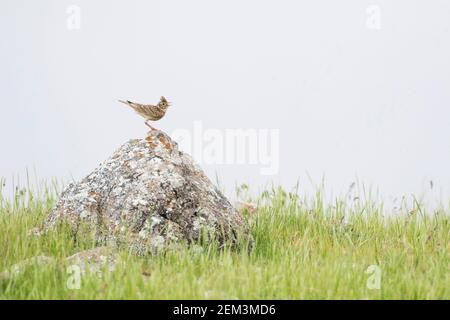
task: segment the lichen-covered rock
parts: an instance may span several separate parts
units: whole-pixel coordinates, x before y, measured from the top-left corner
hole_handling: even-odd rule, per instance
[[[194,162],[189,155],[178,150],[178,144],[162,131],[150,131],[146,138],[131,140],[120,147],[113,155],[90,174],[79,182],[69,184],[62,193],[56,207],[50,214],[46,222],[46,229],[52,228],[60,221],[67,222],[76,236],[81,226],[85,226],[96,234],[96,238],[99,243],[127,244],[136,254],[147,254],[181,241],[196,242],[203,234],[206,239],[214,239],[222,244],[226,241],[234,242],[239,232],[245,235],[248,231],[246,223],[241,216]]]

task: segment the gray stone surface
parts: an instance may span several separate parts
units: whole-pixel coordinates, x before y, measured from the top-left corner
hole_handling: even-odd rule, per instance
[[[214,239],[220,244],[236,242],[237,233],[248,234],[248,227],[245,221],[224,196],[211,182],[189,155],[178,150],[178,145],[166,134],[159,130],[149,132],[146,138],[131,140],[120,147],[114,154],[80,182],[69,184],[62,193],[58,202],[46,221],[45,229],[52,228],[63,220],[68,223],[75,237],[82,226],[94,232],[99,244],[127,245],[134,253],[142,255],[155,252],[172,244],[184,241],[191,243],[197,241],[202,234],[209,240]]]

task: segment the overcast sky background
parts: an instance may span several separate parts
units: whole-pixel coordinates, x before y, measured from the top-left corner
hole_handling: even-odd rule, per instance
[[[337,194],[344,193],[355,178],[375,187],[386,197],[428,192],[430,179],[435,183],[434,192],[447,197],[450,185],[450,2],[445,0],[419,1],[316,0],[312,1],[196,1],[124,1],[0,0],[0,75],[1,109],[0,138],[1,144],[0,175],[11,181],[12,175],[23,174],[26,168],[35,168],[39,178],[81,179],[128,139],[142,137],[147,133],[142,119],[117,103],[118,98],[151,103],[164,94],[174,102],[166,117],[154,125],[169,133],[181,128],[192,130],[194,121],[200,120],[204,128],[227,129],[280,129],[280,171],[276,176],[262,176],[258,165],[203,165],[211,178],[217,173],[228,195],[233,193],[235,184],[246,182],[255,190],[272,182],[291,188],[299,178],[302,191],[310,188],[307,172],[316,183],[325,175],[326,186]],[[81,29],[68,30],[66,8],[74,4],[81,8]],[[367,28],[367,7],[375,4],[381,11],[381,29]]]

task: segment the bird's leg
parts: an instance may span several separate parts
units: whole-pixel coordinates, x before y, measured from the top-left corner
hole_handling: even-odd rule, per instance
[[[148,120],[144,123],[152,130],[158,130],[152,126],[147,122],[150,120]]]

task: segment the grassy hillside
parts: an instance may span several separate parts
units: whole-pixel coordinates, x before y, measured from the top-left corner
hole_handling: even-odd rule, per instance
[[[54,203],[54,192],[44,192],[40,195],[34,195],[28,190],[18,190],[13,201],[0,200],[0,271],[6,270],[16,263],[37,255],[51,256],[57,260],[45,265],[31,264],[22,274],[0,281],[0,299],[214,299],[450,299],[450,214],[442,210],[426,214],[419,205],[382,217],[382,204],[367,200],[338,200],[332,205],[326,207],[320,193],[310,199],[299,198],[296,194],[277,189],[264,192],[255,201],[258,205],[257,211],[242,209],[250,222],[255,242],[253,251],[225,249],[220,250],[213,246],[181,247],[175,250],[144,258],[132,256],[121,250],[121,262],[113,272],[82,275],[79,289],[68,288],[67,284],[71,273],[63,259],[73,253],[95,246],[89,238],[74,241],[64,229],[39,237],[30,236],[27,231],[41,224]]]

